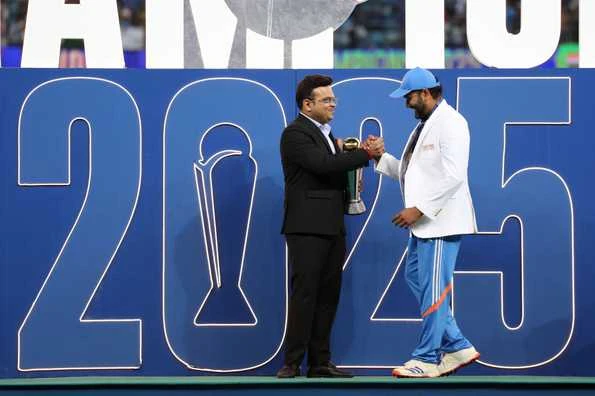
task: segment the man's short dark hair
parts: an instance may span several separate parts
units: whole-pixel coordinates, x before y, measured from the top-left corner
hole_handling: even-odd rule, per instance
[[[439,86],[431,88],[428,89],[433,99],[439,99],[441,96],[442,98],[442,87],[440,84]]]
[[[296,92],[296,101],[297,105],[300,110],[302,109],[303,102],[305,99],[312,98],[312,91],[317,88],[320,87],[330,86],[333,81],[331,77],[322,75],[306,75],[302,81],[298,84]]]

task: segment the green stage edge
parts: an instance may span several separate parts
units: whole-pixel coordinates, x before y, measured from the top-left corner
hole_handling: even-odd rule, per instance
[[[205,386],[237,387],[259,385],[269,387],[293,385],[339,385],[348,387],[355,384],[388,386],[411,385],[429,385],[430,383],[438,385],[468,385],[472,386],[483,385],[526,385],[530,386],[553,385],[569,386],[576,385],[592,386],[595,390],[595,377],[556,377],[524,376],[465,376],[425,379],[401,379],[388,376],[357,376],[353,378],[345,379],[308,378],[302,377],[281,380],[271,376],[197,376],[195,377],[72,377],[24,379],[8,379],[0,380],[0,388],[7,387],[43,387],[54,386],[58,387],[101,386],[128,386],[132,387],[141,386],[194,386],[198,388]]]
[[[184,395],[188,394],[245,395],[302,395],[306,392],[313,392],[317,395],[424,395],[426,391],[431,391],[433,395],[458,395],[462,394],[485,395],[567,395],[569,391],[575,394],[595,394],[595,377],[546,377],[524,376],[454,376],[445,378],[425,379],[399,379],[386,376],[378,377],[362,376],[349,379],[311,379],[302,377],[293,379],[280,380],[274,377],[238,376],[198,376],[194,377],[74,377],[62,378],[10,379],[0,380],[0,395],[108,395]]]

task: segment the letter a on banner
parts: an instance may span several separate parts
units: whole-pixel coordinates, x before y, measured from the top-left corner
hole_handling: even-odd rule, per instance
[[[62,39],[84,39],[87,68],[124,68],[123,48],[118,17],[117,4],[115,0],[80,0],[80,4],[65,4],[63,0],[29,0],[21,66],[26,67],[50,68],[59,66],[60,50]]]

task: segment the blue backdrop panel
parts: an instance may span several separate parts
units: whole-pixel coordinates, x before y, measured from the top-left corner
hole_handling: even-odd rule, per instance
[[[273,374],[281,363],[281,348],[286,328],[288,272],[284,239],[280,234],[283,206],[283,178],[279,155],[279,133],[297,114],[294,98],[296,82],[310,71],[0,70],[0,373],[2,378],[84,375],[195,375],[218,373]],[[593,127],[595,117],[589,100],[595,85],[593,70],[515,71],[445,70],[436,72],[444,87],[446,100],[466,116],[471,130],[470,182],[480,233],[464,238],[454,282],[453,307],[459,326],[482,353],[481,363],[466,369],[470,375],[595,375],[589,361],[593,353],[595,256],[591,248],[595,233]],[[347,218],[348,245],[342,294],[333,335],[334,362],[375,375],[408,359],[418,337],[420,322],[417,305],[405,282],[402,267],[408,234],[389,221],[403,206],[397,182],[375,174],[372,166],[364,169],[366,214]],[[401,100],[388,99],[404,71],[330,70],[339,101],[332,132],[338,137],[383,135],[388,151],[399,156],[416,120]]]
[[[108,269],[134,214],[141,182],[141,138],[140,115],[133,98],[124,88],[106,80],[82,78],[67,78],[50,81],[31,91],[24,103],[19,116],[17,166],[19,186],[24,188],[70,186],[70,141],[74,122],[83,121],[88,129],[88,179],[79,212],[62,247],[19,330],[18,339],[19,367],[24,370],[58,368],[139,367],[141,363],[140,319],[124,320],[94,319],[87,312],[87,308],[102,277]],[[67,97],[73,101],[63,101]]]
[[[473,188],[479,232],[499,239],[504,221],[515,219],[515,226],[520,228],[520,255],[515,266],[495,270],[487,268],[459,272],[455,313],[461,311],[457,318],[472,340],[485,345],[486,363],[501,367],[522,368],[542,364],[552,360],[566,348],[574,328],[574,256],[573,229],[574,217],[571,191],[563,176],[546,166],[506,166],[509,159],[507,139],[511,125],[524,125],[539,128],[558,126],[557,133],[564,134],[563,126],[571,123],[570,78],[517,79],[499,78],[481,78],[459,80],[460,109],[468,118],[471,130],[476,131],[471,148],[470,177],[473,181]],[[508,304],[508,299],[499,299],[505,274],[511,271],[516,272],[521,281],[517,299],[521,313],[520,320],[513,324],[502,311],[502,304]],[[481,245],[482,236],[469,238],[468,244],[475,252],[464,257],[465,261],[484,262],[489,259]],[[482,100],[485,96],[492,97],[508,97],[498,106],[481,106]],[[476,319],[477,312],[470,313],[474,306],[480,307],[483,319],[480,324]],[[544,224],[546,218],[553,226]]]
[[[286,124],[286,116],[280,100],[270,88],[251,80],[223,78],[202,80],[184,87],[172,100],[166,116],[164,134],[164,220],[163,307],[164,327],[170,349],[179,360],[190,367],[218,371],[243,370],[267,363],[278,352],[284,331],[286,303],[285,282],[287,271],[284,242],[276,222],[282,215],[281,191],[278,182],[283,176],[276,157],[267,146],[274,146],[272,133],[282,130]],[[250,111],[249,103],[257,103],[258,111]]]

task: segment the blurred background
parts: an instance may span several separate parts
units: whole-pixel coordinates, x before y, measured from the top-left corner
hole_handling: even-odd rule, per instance
[[[335,52],[335,68],[405,68],[405,0],[369,0],[356,7],[349,19],[335,32],[334,40]],[[446,28],[445,34],[446,48],[446,68],[477,68],[482,67],[469,51],[466,38],[466,0],[445,0],[445,9]],[[145,44],[145,0],[118,0],[120,22],[126,65],[132,68],[145,68],[144,48]],[[19,67],[20,57],[23,40],[28,0],[1,0],[2,56],[3,67]],[[562,31],[558,49],[552,58],[540,67],[578,67],[578,18],[579,0],[562,0]],[[60,63],[61,67],[85,67],[83,44],[82,40],[64,40]],[[520,28],[520,0],[507,0],[507,27],[510,33],[518,33]],[[65,0],[66,3],[78,3],[78,0]]]

